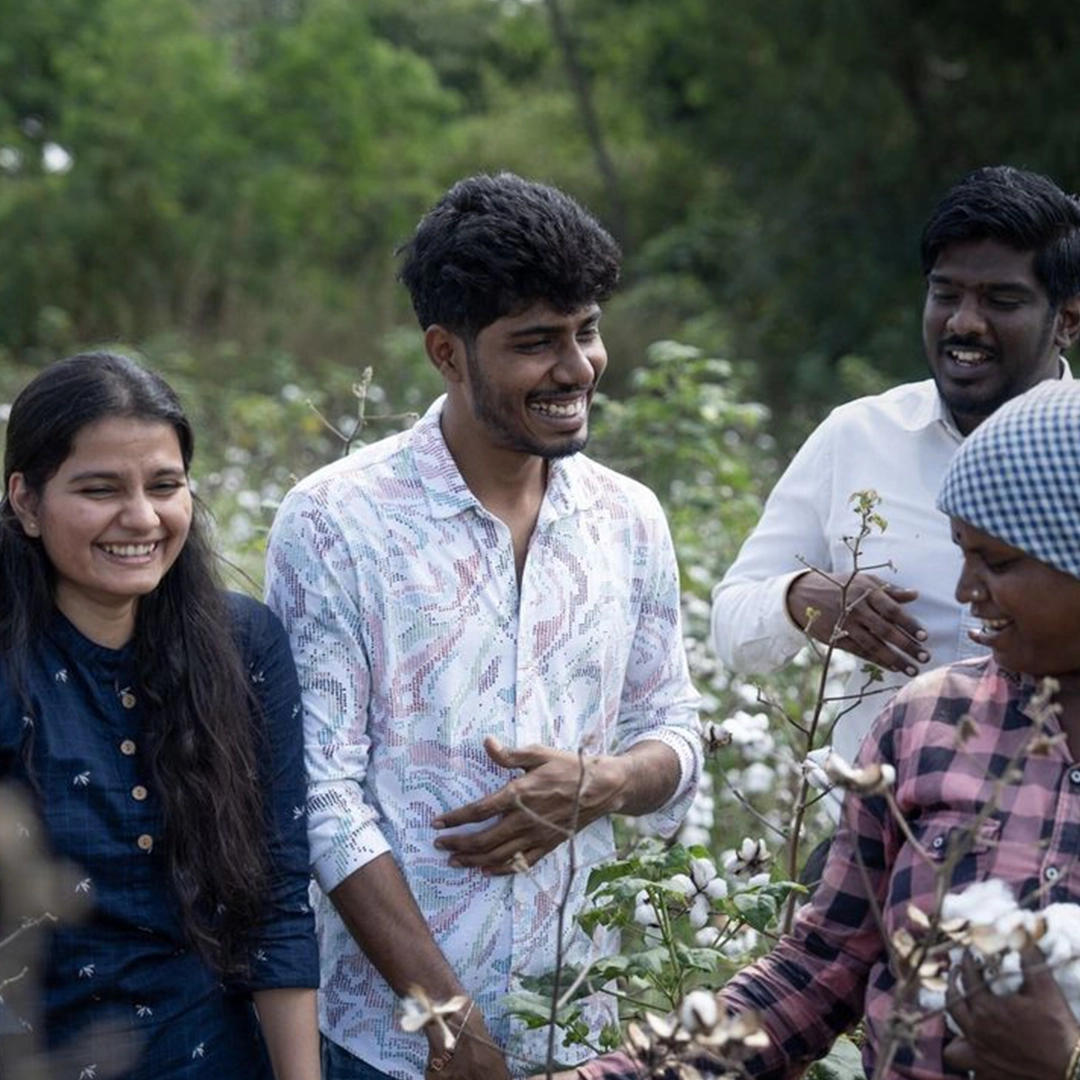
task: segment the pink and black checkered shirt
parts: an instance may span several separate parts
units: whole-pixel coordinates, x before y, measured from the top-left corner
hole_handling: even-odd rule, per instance
[[[949,892],[989,877],[1002,878],[1029,907],[1080,898],[1080,765],[1063,742],[1020,760],[1020,781],[1001,787],[997,782],[1031,737],[1034,680],[1005,672],[989,657],[938,669],[911,681],[879,716],[860,754],[860,762],[889,762],[897,769],[896,802],[928,859],[907,839],[882,797],[848,797],[819,888],[798,916],[793,933],[758,963],[742,971],[724,988],[722,998],[730,1010],[760,1010],[774,1045],[750,1065],[752,1075],[774,1078],[799,1076],[805,1063],[823,1055],[837,1035],[865,1014],[867,1038],[863,1061],[869,1076],[888,1028],[896,986],[873,909],[880,909],[889,935],[906,924],[909,902],[930,913],[941,862],[988,801],[998,801],[951,874]],[[949,1035],[941,1015],[923,1019],[913,1044],[901,1048],[888,1075],[906,1080],[936,1080],[953,1074],[941,1061]],[[613,1080],[637,1076],[632,1061],[616,1054],[580,1068],[586,1080]],[[958,722],[967,714],[975,721],[975,732],[961,743]],[[1052,717],[1044,730],[1050,735],[1060,730]]]

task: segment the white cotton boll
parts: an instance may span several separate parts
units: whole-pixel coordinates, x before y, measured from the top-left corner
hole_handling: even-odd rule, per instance
[[[811,787],[817,790],[824,791],[830,790],[833,784],[826,770],[826,764],[832,752],[832,746],[826,745],[808,753],[801,766],[802,771]]]
[[[717,871],[712,859],[697,857],[691,860],[690,867],[690,875],[696,888],[700,890],[706,888],[711,881],[717,877]]]
[[[711,842],[711,832],[714,821],[715,801],[711,791],[711,777],[708,772],[704,772],[696,795],[688,810],[683,826],[679,834],[680,841],[687,846],[697,845],[708,846]]]
[[[697,892],[697,888],[693,880],[688,876],[684,874],[677,874],[668,879],[664,884],[664,888],[670,891],[677,892],[688,898]]]
[[[644,928],[658,928],[660,924],[659,916],[649,897],[647,890],[642,889],[635,898],[635,909],[633,918],[635,923]]]
[[[708,846],[711,841],[711,833],[709,829],[695,824],[686,824],[679,833],[680,840],[683,844],[689,847],[698,845],[703,846]]]
[[[962,919],[978,925],[993,925],[1003,915],[1014,913],[1018,909],[1010,886],[1000,879],[991,878],[971,885],[961,893],[952,893],[945,897],[942,906],[942,916],[944,920]]]
[[[776,776],[775,770],[762,762],[753,762],[743,772],[741,787],[744,794],[749,795],[759,795],[769,793],[774,788]]]
[[[734,960],[744,960],[757,947],[758,941],[757,931],[750,927],[745,927],[742,931],[720,945],[719,950],[726,958]]]
[[[769,859],[768,849],[764,841],[759,839],[744,838],[737,851],[729,850],[724,852],[722,856],[722,864],[728,872],[737,877],[754,875],[759,873],[767,863]]]
[[[711,912],[711,906],[707,897],[703,894],[698,894],[694,899],[690,907],[688,917],[691,927],[696,930],[700,930],[707,925]]]
[[[1056,903],[1048,906],[1041,912],[1046,924],[1046,931],[1039,943],[1044,953],[1053,965],[1057,965],[1080,957],[1080,905],[1073,903]]]
[[[743,751],[744,757],[751,762],[758,761],[772,757],[775,751],[775,742],[772,736],[766,733],[751,743],[744,746]]]
[[[743,861],[748,863],[765,857],[766,851],[764,842],[747,837],[743,839],[738,850],[739,858]]]
[[[722,878],[716,877],[706,885],[704,890],[705,894],[711,900],[724,900],[728,895],[728,884]]]
[[[1041,912],[1046,922],[1046,932],[1038,943],[1040,948],[1054,972],[1055,978],[1075,1016],[1080,1020],[1080,905],[1072,903],[1059,903],[1050,905]]]
[[[741,710],[720,723],[720,728],[731,736],[732,741],[748,760],[759,760],[771,754],[776,744],[768,729],[770,723],[765,713],[751,714]]]
[[[711,1032],[719,1020],[720,1016],[718,1004],[713,994],[704,990],[694,990],[685,996],[681,1004],[679,1014],[681,1026],[688,1032],[694,1034]]]
[[[763,872],[750,877],[746,883],[746,889],[760,888],[769,884],[771,879],[767,872]]]
[[[1023,982],[1022,962],[1019,952],[1009,951],[1002,955],[997,965],[997,972],[992,976],[991,986],[992,992],[999,997],[1009,996],[1018,992]]]
[[[720,928],[713,926],[707,926],[696,931],[694,937],[697,945],[704,948],[714,948],[718,947],[723,939],[724,933]]]
[[[643,905],[635,908],[633,919],[636,924],[644,929],[658,929],[660,924],[656,914],[655,909],[648,905]]]

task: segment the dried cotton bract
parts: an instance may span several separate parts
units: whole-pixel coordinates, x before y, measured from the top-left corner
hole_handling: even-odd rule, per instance
[[[686,1080],[744,1075],[742,1063],[769,1045],[769,1038],[755,1012],[727,1016],[719,999],[706,990],[693,990],[682,1000],[677,1016],[662,1017],[646,1013],[645,1024],[629,1024],[625,1047],[628,1054],[638,1063],[641,1075],[653,1078],[674,1076]]]
[[[880,795],[891,789],[895,785],[896,774],[894,766],[887,763],[872,763],[863,767],[852,767],[844,759],[834,752],[826,759],[825,770],[833,783],[847,791],[863,796]]]
[[[418,1031],[432,1024],[436,1025],[442,1034],[444,1049],[449,1052],[455,1047],[456,1039],[446,1023],[444,1017],[454,1015],[467,1005],[469,999],[464,995],[457,995],[445,1002],[439,1003],[433,1001],[422,987],[412,986],[402,1002],[403,1013],[400,1019],[400,1027],[405,1031],[410,1033]]]

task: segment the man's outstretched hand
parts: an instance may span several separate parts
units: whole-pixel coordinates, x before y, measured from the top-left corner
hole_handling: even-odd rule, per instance
[[[902,671],[912,677],[919,672],[915,664],[927,664],[931,658],[925,646],[926,629],[906,611],[905,606],[918,597],[917,591],[888,583],[870,573],[858,573],[852,579],[843,598],[838,584],[821,574],[811,571],[795,579],[787,591],[787,609],[793,621],[817,640],[829,645],[837,626],[841,622],[835,646],[890,671]],[[808,610],[816,613],[808,620]]]
[[[435,829],[444,830],[497,818],[496,822],[479,831],[439,835],[434,844],[450,854],[450,865],[479,868],[493,874],[510,874],[531,866],[584,826],[606,814],[619,811],[629,774],[630,764],[623,756],[587,756],[533,744],[517,750],[507,749],[494,737],[485,738],[484,747],[493,762],[507,769],[523,769],[523,774],[511,780],[496,792],[440,816],[434,823]]]

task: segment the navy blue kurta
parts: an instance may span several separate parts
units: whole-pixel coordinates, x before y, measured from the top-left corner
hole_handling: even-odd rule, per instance
[[[64,1075],[92,1078],[107,1074],[124,1053],[135,1053],[138,1063],[123,1072],[124,1080],[219,1080],[223,1076],[270,1080],[271,1072],[252,1006],[251,990],[318,986],[318,961],[307,891],[309,879],[300,695],[287,639],[277,618],[260,602],[238,594],[229,594],[234,630],[265,721],[260,773],[266,805],[271,876],[263,924],[251,930],[250,976],[243,985],[224,985],[187,944],[164,858],[163,813],[142,759],[142,721],[131,645],[115,651],[89,641],[59,613],[25,680],[29,701],[18,699],[0,666],[0,779],[29,779],[25,761],[28,752],[38,804],[54,853],[79,865],[77,889],[91,902],[91,917],[79,925],[60,925],[54,933],[46,975],[46,1032],[49,1045],[64,1054]]]

